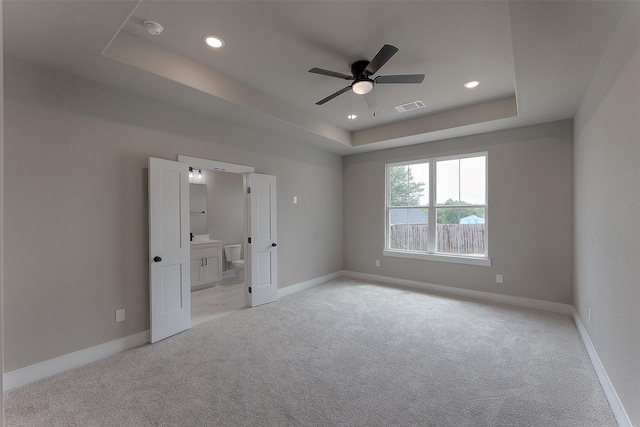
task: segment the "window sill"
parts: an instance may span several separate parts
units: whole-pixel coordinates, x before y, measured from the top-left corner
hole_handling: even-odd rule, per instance
[[[427,253],[423,252],[411,252],[403,251],[383,250],[383,256],[414,259],[461,264],[491,267],[491,259],[487,258],[471,257]]]

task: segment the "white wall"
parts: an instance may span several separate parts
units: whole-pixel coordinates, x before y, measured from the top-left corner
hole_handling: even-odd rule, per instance
[[[572,303],[573,263],[573,210],[572,120],[552,123],[345,157],[344,164],[345,196],[345,269],[359,272],[408,280],[568,304]],[[385,164],[395,162],[481,151],[488,151],[488,246],[492,267],[473,266],[432,261],[383,257],[385,216]],[[496,284],[496,274],[503,274],[504,284]],[[375,259],[381,260],[381,267],[375,267]]]
[[[640,214],[640,27],[640,2],[630,1],[576,115],[575,128],[575,306],[603,365],[633,425],[640,425]]]
[[[179,154],[254,166],[257,172],[276,175],[278,188],[279,288],[343,270],[342,241],[342,157],[298,143],[223,122],[53,70],[5,57],[5,220],[5,372],[146,330],[149,326],[148,287],[147,164],[150,156],[176,160]],[[113,316],[118,308],[126,308],[126,322],[116,324]],[[292,195],[298,195],[299,204],[291,204]]]

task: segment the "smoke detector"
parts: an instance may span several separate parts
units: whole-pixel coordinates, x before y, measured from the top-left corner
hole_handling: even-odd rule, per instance
[[[161,34],[163,30],[163,26],[158,23],[154,21],[149,20],[145,20],[144,22],[143,20],[143,25],[151,35],[156,36]]]

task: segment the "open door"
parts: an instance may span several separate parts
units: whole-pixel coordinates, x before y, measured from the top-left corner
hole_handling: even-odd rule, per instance
[[[249,288],[249,305],[252,307],[271,302],[277,300],[277,230],[276,207],[276,176],[251,173],[248,177],[247,185],[248,197],[248,230],[249,242],[248,247],[250,271],[246,275]]]
[[[188,177],[188,166],[183,163],[154,158],[149,158],[149,203],[150,245],[149,259],[150,267],[150,342],[154,343],[191,327],[190,284],[189,196]]]

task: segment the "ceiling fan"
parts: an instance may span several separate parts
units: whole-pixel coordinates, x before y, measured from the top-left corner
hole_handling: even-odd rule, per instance
[[[311,68],[309,72],[342,79],[347,80],[353,80],[353,83],[317,102],[316,105],[322,105],[351,89],[357,94],[366,94],[372,91],[375,84],[419,84],[424,80],[425,74],[413,74],[393,75],[379,76],[373,79],[370,77],[374,74],[394,55],[398,52],[398,48],[391,45],[385,44],[371,61],[363,60],[357,61],[351,65],[351,71],[352,75],[349,75],[319,68]]]

